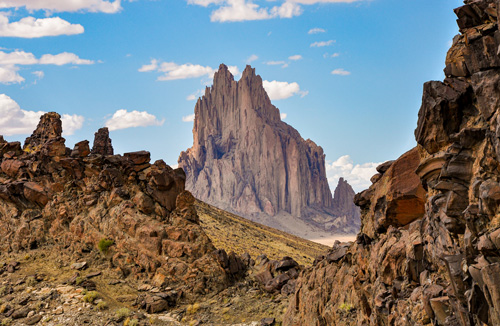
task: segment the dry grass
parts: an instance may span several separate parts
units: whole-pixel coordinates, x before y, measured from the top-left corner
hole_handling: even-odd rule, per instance
[[[201,225],[216,247],[226,250],[228,252],[233,251],[238,254],[242,254],[247,252],[254,258],[260,254],[264,254],[272,259],[280,259],[285,256],[289,256],[296,260],[299,264],[307,265],[312,263],[317,256],[326,253],[330,247],[307,240],[298,237],[287,233],[243,218],[200,201],[196,201],[195,206],[201,222]]]

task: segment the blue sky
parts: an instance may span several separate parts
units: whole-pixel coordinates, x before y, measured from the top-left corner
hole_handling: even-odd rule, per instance
[[[329,181],[334,185],[339,176],[345,176],[358,192],[367,186],[376,163],[396,158],[415,145],[413,133],[422,96],[422,85],[425,81],[443,79],[444,59],[452,38],[458,31],[452,9],[463,4],[457,0],[274,0],[137,0],[133,1],[75,0],[0,0],[0,132],[9,140],[23,140],[34,128],[41,112],[54,111],[62,114],[67,147],[83,139],[93,140],[93,133],[102,126],[109,125],[116,153],[146,149],[150,151],[154,159],[163,159],[170,165],[176,164],[179,153],[192,146],[192,123],[195,101],[204,87],[211,84],[211,76],[220,63],[226,63],[238,75],[249,62],[262,77],[272,101],[281,111],[284,121],[296,128],[304,138],[310,138],[323,147],[326,155]]]

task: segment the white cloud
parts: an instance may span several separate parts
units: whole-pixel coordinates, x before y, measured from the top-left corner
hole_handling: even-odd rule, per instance
[[[212,22],[235,22],[257,20],[263,20],[277,18],[290,18],[301,15],[302,11],[301,7],[295,3],[288,1],[283,2],[280,6],[268,7],[261,7],[250,0],[188,0],[188,4],[192,4],[206,7],[210,5],[215,5],[219,7],[212,12],[210,18]]]
[[[284,61],[266,61],[268,62],[264,62],[264,64],[269,65],[281,65],[283,69],[284,68],[288,67],[288,63],[287,63]]]
[[[326,41],[321,41],[315,42],[310,45],[310,47],[321,47],[330,46],[334,44],[335,42],[335,40],[330,40]]]
[[[25,9],[30,11],[37,10],[44,10],[50,12],[68,12],[85,11],[92,12],[115,13],[121,10],[121,0],[110,1],[102,0],[0,0],[0,8],[16,8],[25,7]]]
[[[282,113],[280,114],[281,120],[282,120],[286,119],[287,115],[287,113]]]
[[[109,128],[110,131],[135,127],[158,126],[163,125],[164,119],[160,121],[153,115],[145,111],[136,111],[136,110],[129,112],[124,109],[120,109],[115,112],[112,117],[105,122],[105,126]]]
[[[35,129],[42,115],[47,112],[41,111],[28,111],[21,109],[17,102],[5,94],[0,94],[0,129],[3,135],[9,136],[19,134],[31,134]],[[62,119],[63,135],[72,135],[74,132],[82,127],[84,120],[83,116],[63,114]]]
[[[275,81],[270,81],[264,80],[263,85],[268,95],[271,100],[276,100],[285,99],[290,97],[294,95],[300,95],[303,97],[309,93],[306,91],[301,91],[298,83],[294,82],[290,83],[286,82]]]
[[[57,66],[68,64],[81,65],[86,64],[86,65],[95,63],[93,61],[79,58],[78,56],[72,53],[64,52],[56,55],[46,54],[39,59],[37,59],[32,53],[16,50],[9,53],[0,50],[0,83],[6,84],[23,82],[25,79],[16,72],[19,70],[18,65],[34,65],[38,64],[45,65],[59,65]]]
[[[156,59],[152,59],[149,65],[144,65],[137,71],[142,72],[146,72],[153,71],[158,69],[158,61]]]
[[[42,71],[33,71],[32,74],[36,76],[38,79],[42,79],[44,76],[44,72]]]
[[[364,1],[366,0],[287,0],[287,1],[295,3],[298,3],[306,5],[311,5],[319,3],[352,3],[357,2]]]
[[[247,64],[249,64],[258,59],[258,56],[254,54],[252,54],[246,61]]]
[[[291,56],[287,59],[294,61],[301,60],[303,57],[300,55],[293,55]]]
[[[193,4],[201,6],[206,7],[212,4],[221,4],[225,2],[225,0],[187,0],[188,4]]]
[[[0,13],[0,37],[38,38],[47,36],[70,35],[80,34],[84,32],[83,26],[79,24],[72,24],[58,17],[36,19],[33,17],[26,17],[16,22],[9,23],[9,17],[4,13]]]
[[[334,162],[328,161],[326,163],[326,173],[329,184],[332,191],[336,188],[339,178],[344,177],[357,193],[367,188],[371,185],[370,178],[377,173],[376,167],[382,163],[373,163],[355,164],[349,155],[343,155]]]
[[[163,62],[157,70],[164,73],[164,74],[158,77],[158,81],[164,81],[181,79],[196,78],[201,77],[205,75],[212,76],[214,72],[212,68],[208,66],[194,65],[189,63],[180,65],[172,62]]]
[[[1,66],[0,64],[0,83],[6,84],[19,83],[20,83],[26,80],[25,79],[17,73],[18,69],[16,66],[9,65],[7,66]]]
[[[59,65],[57,66],[69,64],[82,65],[89,65],[94,64],[94,61],[80,58],[74,53],[64,52],[56,55],[46,54],[40,58],[39,63],[45,65]]]
[[[309,30],[308,33],[309,34],[325,33],[326,31],[325,29],[321,28],[313,28]]]
[[[346,76],[351,74],[351,72],[347,71],[342,68],[339,68],[334,70],[330,73],[334,75]]]
[[[75,131],[81,129],[83,125],[84,121],[84,117],[83,116],[75,115],[63,114],[61,118],[62,122],[63,131],[63,135],[70,136],[68,135],[73,135]]]
[[[195,114],[190,114],[192,115],[184,116],[182,117],[182,121],[185,122],[193,122],[195,118]]]
[[[341,56],[340,55],[340,53],[333,53],[331,56],[333,58]]]
[[[202,90],[199,90],[187,96],[186,100],[191,101],[196,100],[201,96],[204,94],[204,89],[200,89]]]
[[[212,78],[214,74],[217,70],[210,67],[201,65],[188,63],[184,64],[179,64],[172,62],[161,62],[156,59],[152,59],[149,65],[144,65],[137,70],[140,72],[148,72],[153,71],[163,73],[156,79],[159,81],[167,81],[183,79],[196,78],[203,77]],[[228,70],[236,77],[241,74],[237,66],[228,66]]]

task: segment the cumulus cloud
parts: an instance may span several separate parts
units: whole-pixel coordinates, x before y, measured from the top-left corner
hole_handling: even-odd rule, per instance
[[[21,109],[17,102],[5,94],[0,94],[0,129],[3,134],[9,136],[19,134],[31,134],[35,129],[41,116],[47,112],[41,111],[29,111]],[[62,119],[63,135],[72,135],[74,132],[82,127],[84,120],[84,116],[63,114]]]
[[[183,122],[193,122],[195,118],[195,114],[190,114],[192,115],[183,116],[182,119]]]
[[[377,173],[376,167],[382,163],[375,163],[371,162],[362,164],[355,164],[349,155],[343,155],[335,161],[326,163],[326,172],[328,181],[332,192],[337,186],[339,178],[344,177],[357,193],[367,188],[371,185],[370,178]]]
[[[144,65],[137,71],[141,72],[145,72],[154,71],[158,69],[158,62],[156,59],[152,59],[150,63],[150,64]]]
[[[151,71],[162,73],[157,79],[159,81],[169,81],[174,80],[196,78],[203,77],[212,78],[214,74],[217,70],[209,66],[204,66],[197,64],[185,63],[187,64],[179,64],[172,62],[161,62],[156,59],[152,59],[150,64],[144,65],[137,70],[140,72],[153,72]],[[228,66],[229,71],[236,77],[241,73],[237,66]]]
[[[282,5],[270,7],[261,7],[250,0],[187,0],[188,4],[198,5],[200,6],[207,7],[211,5],[215,5],[219,7],[212,12],[210,18],[212,22],[236,22],[256,20],[264,20],[276,18],[291,18],[302,14],[302,8],[295,3],[288,1],[283,2]]]
[[[248,59],[247,57],[246,63],[249,64],[258,59],[258,56],[254,54],[252,54]]]
[[[59,65],[57,66],[69,64],[80,65],[89,65],[94,64],[94,61],[80,58],[74,53],[64,52],[56,55],[46,54],[41,57],[38,64],[49,65]]]
[[[325,29],[321,28],[313,28],[309,30],[308,33],[308,34],[312,34],[325,33],[326,31]]]
[[[58,17],[37,19],[33,17],[26,17],[16,22],[9,23],[9,17],[4,13],[0,13],[0,37],[40,38],[48,36],[71,35],[80,34],[84,32],[83,26],[79,24],[72,24]]]
[[[291,56],[287,59],[294,61],[301,60],[303,57],[300,55],[293,55]]]
[[[44,76],[44,72],[42,71],[33,71],[32,74],[36,76],[38,79],[42,79]]]
[[[0,83],[7,84],[20,83],[25,81],[25,79],[17,73],[18,69],[18,67],[10,65],[4,66],[0,66]]]
[[[287,0],[287,1],[295,3],[298,3],[306,5],[311,5],[319,3],[351,3],[363,1],[367,1],[365,0]]]
[[[339,68],[334,70],[330,73],[334,75],[346,76],[351,74],[351,72],[347,71],[342,68]]]
[[[326,41],[321,41],[315,42],[310,45],[310,47],[321,47],[330,46],[334,44],[335,42],[335,40],[330,40]]]
[[[19,50],[7,53],[3,51],[0,51],[0,83],[7,84],[25,82],[24,78],[18,74],[18,65],[64,65],[68,64],[81,65],[86,65],[93,64],[94,61],[79,58],[76,54],[65,52],[56,55],[46,54],[39,59],[36,58],[34,54]],[[40,74],[36,75],[40,78]]]
[[[18,8],[25,7],[25,9],[30,11],[39,10],[44,10],[50,12],[68,12],[85,11],[92,12],[115,13],[121,10],[121,0],[110,1],[102,0],[0,0],[0,8]]]
[[[287,113],[282,113],[280,114],[281,120],[282,120],[286,119],[287,115]]]
[[[264,64],[269,65],[281,65],[283,69],[284,68],[288,67],[288,63],[287,63],[284,61],[266,61],[268,62],[264,62]]]
[[[145,111],[139,111],[135,110],[130,112],[124,109],[120,109],[115,112],[112,117],[105,122],[105,126],[109,128],[110,131],[136,127],[158,126],[163,125],[165,120],[159,120],[153,115]]]
[[[270,81],[264,80],[263,85],[268,95],[271,100],[276,100],[285,99],[295,95],[300,95],[303,97],[309,93],[306,91],[301,91],[298,83],[294,82],[290,83],[286,82],[282,82],[274,80],[275,81]]]

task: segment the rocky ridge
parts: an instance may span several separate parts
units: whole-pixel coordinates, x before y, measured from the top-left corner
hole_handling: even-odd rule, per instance
[[[321,147],[310,140],[304,140],[296,130],[281,120],[279,111],[272,103],[263,87],[261,77],[255,74],[255,70],[247,65],[240,80],[236,82],[226,66],[222,64],[214,76],[213,86],[206,88],[204,96],[199,99],[195,107],[195,119],[193,129],[193,146],[179,156],[179,167],[183,168],[187,175],[186,188],[194,193],[195,197],[205,202],[265,224],[297,234],[306,224],[317,230],[356,233],[359,227],[359,216],[355,207],[349,197],[335,201],[331,194],[326,177],[325,166],[325,156]],[[294,229],[287,229],[287,224],[291,225],[282,214],[296,218],[300,225]],[[343,190],[338,192],[338,196],[346,195],[351,196],[353,191],[347,183],[342,183]],[[342,201],[343,207],[335,206]]]
[[[498,51],[500,45],[499,16],[500,2],[491,0],[474,0],[455,10],[460,33],[456,36],[447,55],[444,82],[432,81],[425,84],[418,123],[415,133],[418,146],[394,161],[380,166],[370,188],[357,195],[355,200],[362,210],[362,227],[355,243],[336,244],[329,253],[300,275],[295,296],[291,301],[284,319],[284,325],[500,325],[500,222],[499,218],[500,188],[500,110],[499,103],[500,57]]]
[[[175,325],[199,322],[220,324],[227,321],[241,321],[247,318],[262,318],[279,315],[295,287],[295,280],[302,268],[293,258],[269,259],[264,254],[257,257],[216,249],[200,225],[193,195],[184,189],[185,175],[182,169],[172,169],[161,160],[150,164],[150,152],[142,151],[114,155],[107,127],[96,132],[92,151],[87,140],[77,143],[73,149],[66,148],[59,114],[52,112],[43,115],[36,129],[21,148],[21,142],[7,142],[0,136],[0,321],[2,325],[47,324],[129,325],[135,319],[135,325]],[[114,313],[108,310],[108,303],[119,309]],[[126,308],[128,313],[120,317],[120,310]]]

